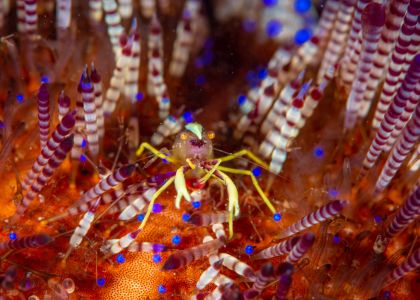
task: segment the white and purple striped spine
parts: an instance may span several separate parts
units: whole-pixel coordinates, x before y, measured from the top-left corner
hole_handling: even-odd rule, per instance
[[[293,237],[293,238],[283,241],[273,246],[267,248],[261,251],[255,255],[254,254],[253,259],[266,259],[283,255],[289,253],[299,239],[299,237]]]
[[[410,256],[400,265],[394,270],[392,272],[387,278],[386,282],[385,282],[384,286],[386,286],[398,280],[403,277],[408,273],[420,267],[420,248],[416,249],[414,253]]]
[[[32,39],[34,38],[37,32],[37,24],[38,20],[37,9],[37,0],[25,0],[24,2],[25,16],[25,32],[31,40]]]
[[[290,226],[283,231],[281,235],[282,238],[290,236],[302,231],[313,226],[317,224],[325,221],[332,218],[342,211],[346,204],[347,206],[347,201],[343,200],[335,200],[323,206],[314,212],[306,216],[299,221]]]
[[[68,113],[62,120],[57,126],[57,127],[48,141],[46,146],[42,150],[36,161],[22,183],[23,189],[28,189],[34,180],[41,171],[53,154],[56,149],[63,140],[69,135],[75,124],[75,119],[73,113]]]
[[[92,19],[97,22],[100,22],[102,19],[103,13],[102,4],[102,0],[89,0],[89,14]]]
[[[286,259],[286,262],[293,264],[294,264],[300,260],[310,248],[312,245],[315,239],[315,235],[312,233],[308,233],[304,235],[303,235],[295,245],[290,252]]]
[[[83,102],[84,114],[85,124],[87,136],[88,146],[90,152],[93,157],[96,158],[99,152],[99,141],[96,111],[95,99],[94,92],[94,88],[92,83],[87,73],[87,69],[83,73],[82,78],[80,83]]]
[[[76,115],[75,120],[76,118],[75,132],[74,141],[74,145],[71,151],[71,158],[76,165],[81,158],[81,156],[84,152],[84,148],[85,138],[83,133],[85,128],[84,120],[83,99],[82,101],[80,81],[79,83],[78,88],[78,94],[76,100]]]
[[[391,238],[397,235],[402,231],[420,215],[420,187],[417,187],[414,192],[410,195],[403,205],[398,211],[387,228],[384,234],[386,238]]]
[[[20,34],[21,32],[21,34],[26,32],[26,20],[25,22],[26,17],[25,4],[25,0],[17,0],[16,3],[17,22],[17,29]]]
[[[72,0],[57,0],[56,6],[57,6],[56,14],[56,18],[57,26],[60,29],[68,29],[70,26],[71,18],[71,14]]]
[[[141,14],[146,18],[150,18],[155,14],[156,10],[156,0],[139,0],[140,2]]]
[[[328,0],[325,4],[321,17],[315,30],[315,34],[313,34],[319,38],[319,48],[322,52],[327,45],[328,39],[331,34],[340,4],[340,0]]]
[[[70,109],[71,102],[69,97],[63,93],[65,92],[63,91],[61,91],[61,92],[58,99],[58,113],[59,121],[61,122],[65,115],[69,113]]]
[[[372,125],[375,128],[379,128],[386,112],[399,87],[399,81],[401,76],[405,76],[403,65],[406,64],[410,64],[411,62],[407,62],[405,58],[408,52],[408,47],[415,28],[420,10],[420,0],[411,0],[408,6],[407,12],[404,18],[395,47],[392,53],[391,60],[386,75],[385,81],[377,105]]]
[[[40,137],[40,143],[41,149],[45,147],[47,143],[49,134],[50,121],[49,104],[50,97],[46,83],[42,83],[37,96],[38,100],[38,121]]]
[[[320,83],[325,73],[329,68],[337,63],[339,58],[342,54],[344,47],[342,47],[343,43],[344,45],[350,28],[350,25],[355,7],[356,0],[342,0],[336,17],[330,39],[327,46],[321,66],[319,70],[317,79],[317,83]]]
[[[147,93],[152,96],[155,96],[155,88],[153,80],[153,73],[155,68],[163,77],[163,53],[163,43],[162,28],[160,23],[156,15],[154,15],[150,23],[148,41],[147,46],[148,44],[148,63],[147,86]]]
[[[137,19],[133,19],[133,23],[131,27],[130,34],[133,38],[132,48],[130,62],[128,66],[128,72],[126,73],[125,88],[125,93],[128,98],[134,103],[136,101],[136,97],[138,92],[138,85],[140,66],[141,47],[139,30],[137,24]]]
[[[219,259],[223,259],[223,265],[227,268],[233,271],[238,274],[238,275],[243,276],[252,281],[254,281],[256,277],[256,275],[252,267],[233,256],[229,254],[225,253],[221,253],[220,255],[219,253]]]
[[[414,58],[401,86],[400,86],[394,99],[387,111],[382,121],[374,139],[371,144],[365,159],[363,165],[365,171],[373,167],[383,149],[383,148],[391,134],[403,111],[409,99],[411,93],[414,89],[416,84],[420,78],[420,54]]]
[[[73,145],[73,137],[72,135],[63,140],[54,152],[46,165],[38,175],[36,179],[32,183],[26,194],[23,199],[21,205],[18,206],[16,212],[18,215],[22,215],[36,196],[41,192],[42,188],[46,185],[47,181],[51,178],[55,170],[59,167],[69,151]]]
[[[111,174],[104,178],[98,183],[93,187],[87,191],[77,203],[78,204],[82,204],[91,202],[114,187],[126,180],[132,174],[135,169],[135,165],[126,165],[116,170]]]
[[[268,284],[275,279],[274,276],[274,268],[271,262],[264,264],[259,271],[256,276],[256,278],[251,288],[247,290],[244,294],[246,299],[252,299],[256,297],[261,294],[261,293]]]
[[[138,214],[141,213],[156,192],[156,188],[150,188],[145,191],[145,192],[138,195],[131,195],[134,199],[121,213],[118,218],[120,220],[129,220],[133,218]]]
[[[211,265],[205,270],[201,274],[199,279],[196,284],[196,289],[200,290],[204,289],[209,283],[213,282],[219,273],[220,270],[222,266],[222,260],[220,260]]]
[[[128,251],[133,252],[155,252],[153,253],[159,252],[166,251],[166,246],[162,244],[153,243],[149,242],[132,242],[128,248]]]
[[[123,19],[126,19],[131,18],[131,17],[133,13],[133,0],[119,0],[119,8],[118,6],[119,12],[120,14]]]
[[[342,69],[342,79],[345,86],[349,88],[352,84],[356,71],[362,46],[361,40],[362,20],[362,15],[365,8],[370,1],[368,0],[358,0],[354,14],[353,19],[346,48],[343,56]]]
[[[93,208],[85,213],[78,225],[74,231],[70,239],[69,243],[72,249],[73,248],[77,248],[83,240],[90,228],[95,216],[94,212],[95,208]]]
[[[400,137],[402,131],[412,116],[417,107],[420,100],[420,82],[418,82],[414,90],[411,94],[402,114],[401,115],[399,120],[395,125],[395,127],[393,131],[384,148],[385,151],[389,151],[394,144],[396,140]]]
[[[119,51],[120,53],[119,39],[124,30],[123,26],[121,24],[121,17],[118,11],[117,4],[115,0],[103,0],[103,8],[105,12],[105,21],[107,25],[108,30],[108,34],[110,38],[114,53],[118,61]]]
[[[152,135],[151,140],[152,145],[156,146],[160,145],[163,141],[177,130],[182,128],[182,123],[181,119],[178,119],[173,116],[169,115],[163,122],[161,125],[159,125],[155,133]]]
[[[105,124],[103,108],[102,86],[102,83],[101,78],[98,72],[92,63],[91,71],[91,75],[90,77],[92,81],[94,90],[95,101],[96,111],[96,115],[98,130],[98,134],[100,139],[104,138],[105,130]]]
[[[404,130],[401,137],[396,144],[387,160],[379,177],[376,184],[376,191],[383,191],[389,184],[401,166],[415,146],[419,140],[420,134],[420,105],[417,105],[416,111],[414,115]]]
[[[402,21],[407,9],[409,0],[395,0],[390,2],[389,10],[387,11],[385,25],[382,31],[376,55],[375,55],[373,64],[369,74],[369,77],[365,93],[364,94],[363,102],[372,102],[376,91],[381,81],[384,76],[384,72],[388,65],[388,61],[398,36]]]
[[[110,240],[106,241],[109,246],[109,251],[113,254],[119,253],[120,252],[127,248],[133,243],[140,232],[142,230],[136,230],[125,235],[119,239]]]
[[[360,112],[365,111],[366,115],[371,103],[363,103],[363,98],[366,88],[370,70],[372,66],[374,57],[375,56],[382,29],[385,23],[385,7],[378,3],[372,2],[365,7],[362,13],[362,50],[361,55],[356,58],[357,68],[356,77],[353,81],[353,75],[350,76],[348,83],[352,82],[350,95],[347,100],[345,123],[345,127],[348,131],[355,127],[358,115],[363,117]],[[367,106],[366,110],[363,106]]]

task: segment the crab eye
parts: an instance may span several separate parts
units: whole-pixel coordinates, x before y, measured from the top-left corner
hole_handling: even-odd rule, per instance
[[[188,134],[186,133],[181,133],[180,137],[182,141],[183,140],[184,141],[188,139]]]
[[[215,133],[212,131],[208,132],[207,135],[208,139],[209,139],[211,140],[215,138]]]

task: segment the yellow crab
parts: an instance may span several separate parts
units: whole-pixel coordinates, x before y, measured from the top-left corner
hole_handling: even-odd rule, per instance
[[[267,164],[262,161],[251,152],[245,149],[223,157],[214,158],[212,140],[215,136],[213,132],[205,132],[201,124],[195,123],[190,123],[185,126],[185,130],[178,134],[176,138],[170,156],[161,152],[148,143],[142,143],[135,154],[140,157],[146,148],[154,155],[169,162],[178,167],[175,175],[167,180],[156,192],[151,199],[147,211],[139,229],[144,227],[151,213],[154,202],[160,194],[174,182],[175,187],[177,194],[175,201],[176,208],[180,208],[180,202],[183,196],[187,201],[191,201],[191,197],[188,191],[185,178],[185,174],[190,178],[197,179],[197,186],[204,186],[207,180],[213,177],[221,181],[227,188],[228,193],[229,231],[229,237],[233,237],[233,219],[239,215],[238,191],[233,181],[226,173],[240,174],[250,176],[254,186],[261,197],[270,210],[275,214],[275,209],[267,197],[262,190],[256,178],[251,171],[247,170],[231,168],[221,166],[221,163],[243,156],[246,156],[262,167],[268,169]]]

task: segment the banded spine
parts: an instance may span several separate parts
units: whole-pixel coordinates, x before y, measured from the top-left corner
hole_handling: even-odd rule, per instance
[[[292,249],[286,259],[286,262],[293,264],[297,262],[302,258],[312,245],[315,239],[315,235],[312,233],[308,233],[304,235],[303,235]]]
[[[1,242],[0,245],[0,249],[12,249],[16,250],[19,249],[32,248],[36,248],[44,246],[49,243],[53,240],[49,235],[43,234],[37,234],[33,235],[19,238],[6,242]]]
[[[255,255],[254,254],[253,259],[266,259],[283,255],[289,253],[294,246],[298,241],[301,237],[294,237],[292,238],[281,242],[273,246],[267,248],[261,251]]]
[[[40,88],[37,96],[38,100],[38,122],[40,137],[40,143],[41,149],[45,147],[47,143],[49,134],[50,121],[49,104],[50,97],[47,86],[44,82]]]

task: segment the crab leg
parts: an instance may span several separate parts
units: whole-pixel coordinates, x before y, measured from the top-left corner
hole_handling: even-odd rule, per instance
[[[169,162],[173,163],[174,161],[174,159],[166,155],[158,150],[148,143],[145,142],[141,144],[137,150],[136,153],[137,156],[141,156],[145,149],[149,150],[154,155]]]
[[[242,149],[244,150],[241,150],[232,154],[223,157],[217,158],[222,162],[223,162],[235,159],[242,156],[246,156],[250,158],[253,161],[262,167],[267,170],[269,169],[267,164],[250,151],[246,149]]]
[[[264,193],[261,188],[255,176],[253,175],[251,171],[247,170],[238,169],[230,168],[219,166],[217,170],[235,174],[247,175],[250,176],[254,186],[258,193],[265,203],[272,213],[275,213],[276,211],[270,201]]]
[[[184,167],[180,167],[177,171],[175,177],[175,181],[174,183],[177,194],[175,202],[175,206],[178,210],[180,207],[180,202],[182,197],[183,197],[189,202],[191,202],[191,197],[186,187],[185,177],[184,176]]]

